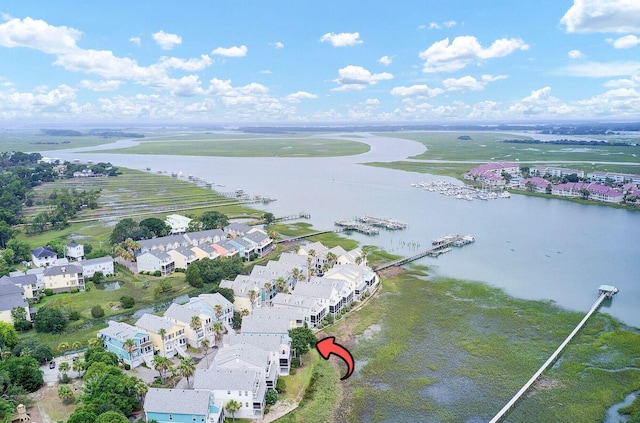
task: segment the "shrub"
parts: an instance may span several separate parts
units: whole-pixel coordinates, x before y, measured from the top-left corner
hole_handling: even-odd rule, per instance
[[[266,404],[269,405],[273,405],[277,402],[278,396],[277,392],[273,390],[268,390],[266,393],[265,398]]]
[[[95,305],[97,306],[92,307],[91,312],[92,317],[95,318],[99,318],[103,317],[105,313],[104,311],[100,305]]]
[[[60,383],[64,384],[68,384],[71,380],[67,373],[64,373],[60,378]]]
[[[124,365],[124,369],[126,370],[130,370],[131,368],[130,364],[126,363]]]
[[[76,321],[80,319],[81,317],[80,313],[76,310],[70,310],[67,315],[68,319],[72,321]]]
[[[160,277],[162,275],[160,270],[156,270],[153,274],[153,276]]]
[[[45,288],[43,292],[46,296],[50,296],[54,295],[54,291],[50,288]]]
[[[284,393],[286,390],[286,380],[282,379],[284,378],[279,378],[276,383],[276,391],[279,393]]]
[[[125,309],[127,309],[132,308],[135,304],[135,300],[133,297],[129,296],[122,296],[120,299],[121,306]]]

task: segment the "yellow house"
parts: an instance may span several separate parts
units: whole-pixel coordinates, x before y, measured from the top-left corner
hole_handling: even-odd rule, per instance
[[[165,357],[172,357],[177,353],[182,356],[186,355],[187,341],[185,330],[185,326],[171,321],[166,318],[146,313],[134,324],[138,328],[144,330],[149,333],[151,341],[154,346],[154,352]],[[161,332],[165,333],[161,337]]]
[[[53,290],[56,293],[66,291],[71,291],[75,289],[81,291],[85,290],[83,271],[82,266],[70,265],[61,265],[59,266],[53,266],[45,269],[43,276],[44,288]]]

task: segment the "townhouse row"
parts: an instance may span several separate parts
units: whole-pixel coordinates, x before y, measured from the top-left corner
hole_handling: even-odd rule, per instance
[[[205,258],[213,259],[219,257],[240,257],[244,260],[249,260],[255,255],[261,257],[274,247],[273,242],[262,229],[236,223],[231,223],[223,230],[217,229],[173,235],[138,241],[140,248],[135,255],[138,273],[144,271],[153,272],[159,271],[163,275],[170,274],[178,268],[186,269],[192,262]]]

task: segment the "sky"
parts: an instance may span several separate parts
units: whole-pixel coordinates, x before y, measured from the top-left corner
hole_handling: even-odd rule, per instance
[[[418,0],[370,1],[231,0],[149,1],[3,0],[0,4],[0,125],[27,123],[129,123],[292,124],[512,122],[640,120],[640,0]]]

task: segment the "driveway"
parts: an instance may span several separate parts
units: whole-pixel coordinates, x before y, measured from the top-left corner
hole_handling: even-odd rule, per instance
[[[54,369],[49,369],[49,362],[44,365],[40,366],[40,368],[43,372],[43,378],[45,383],[50,386],[56,384],[61,374],[59,371],[59,365],[63,362],[68,362],[71,369],[73,364],[73,356],[82,356],[82,353],[75,353],[62,356],[56,357],[52,360],[57,364]],[[71,377],[77,377],[77,374],[73,370],[69,370],[68,374],[70,378]]]

